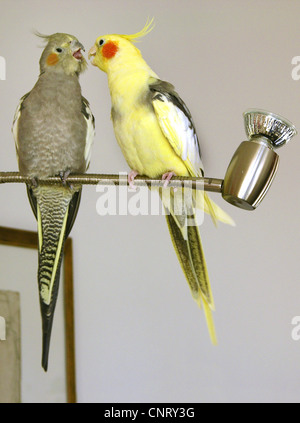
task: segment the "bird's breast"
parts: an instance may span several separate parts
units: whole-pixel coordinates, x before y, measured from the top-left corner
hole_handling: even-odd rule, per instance
[[[187,175],[187,170],[182,160],[174,151],[169,142],[163,134],[160,127],[154,111],[151,105],[142,105],[140,104],[136,107],[112,107],[112,117],[115,133],[118,143],[127,162],[131,169],[136,170],[139,174],[151,177],[160,177],[164,172],[173,171],[179,175]]]
[[[85,168],[84,154],[86,131],[86,127],[84,119],[81,112],[81,92],[77,85],[72,83],[61,84],[55,85],[46,81],[42,84],[37,84],[26,99],[21,115],[18,130],[19,154],[19,167],[21,172],[30,176],[45,177],[57,174],[62,171],[69,170],[72,172],[83,172]]]

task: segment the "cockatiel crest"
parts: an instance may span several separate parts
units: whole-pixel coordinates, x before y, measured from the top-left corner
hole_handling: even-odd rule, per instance
[[[71,35],[63,33],[57,33],[50,35],[44,35],[35,31],[35,35],[45,40],[47,44],[40,58],[40,71],[43,72],[45,71],[62,72],[68,75],[78,74],[84,71],[87,67],[87,63],[81,52],[84,48],[77,38]]]
[[[118,57],[123,56],[127,56],[128,53],[133,56],[137,56],[142,60],[141,51],[132,43],[138,42],[139,40],[150,32],[151,32],[154,27],[153,19],[147,21],[143,29],[135,34],[113,34],[101,36],[97,38],[94,46],[89,52],[89,57],[94,56],[92,63],[93,65],[97,66],[102,70],[106,72],[108,65],[113,66],[112,62],[118,62]]]

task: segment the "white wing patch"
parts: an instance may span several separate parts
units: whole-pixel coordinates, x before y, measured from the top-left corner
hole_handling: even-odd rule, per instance
[[[86,171],[88,168],[90,163],[92,146],[94,141],[95,133],[95,120],[89,105],[88,101],[84,98],[82,98],[82,112],[87,125],[86,138],[85,150],[84,154],[86,165]]]
[[[164,134],[172,146],[174,150],[182,159],[185,163],[189,171],[192,176],[202,176],[203,165],[201,159],[198,139],[192,123],[187,114],[186,114],[162,93],[158,92],[153,98],[153,102],[152,103],[161,128]]]
[[[19,152],[18,132],[19,120],[21,115],[21,111],[22,105],[25,95],[24,98],[23,96],[19,102],[19,103],[15,112],[12,127],[12,131],[16,149],[17,158],[18,158]]]

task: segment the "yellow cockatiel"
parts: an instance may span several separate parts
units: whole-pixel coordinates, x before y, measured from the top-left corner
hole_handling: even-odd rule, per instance
[[[157,74],[147,65],[140,52],[133,43],[150,32],[153,27],[151,20],[139,33],[131,35],[106,35],[98,37],[89,52],[92,63],[107,74],[112,105],[111,116],[116,137],[127,162],[131,169],[128,178],[129,185],[133,186],[135,176],[139,174],[152,178],[163,177],[166,186],[173,175],[184,176],[203,176],[203,168],[201,160],[199,143],[190,112],[170,83],[160,80]],[[216,336],[211,312],[214,306],[207,270],[195,213],[196,202],[195,195],[192,200],[181,205],[180,214],[176,205],[177,197],[182,199],[180,190],[172,193],[171,200],[166,204],[161,194],[166,210],[166,217],[174,247],[194,298],[199,305],[203,304],[211,340],[216,344]],[[214,221],[219,220],[229,224],[233,223],[230,217],[211,201],[206,193],[201,192],[203,209],[211,214]]]

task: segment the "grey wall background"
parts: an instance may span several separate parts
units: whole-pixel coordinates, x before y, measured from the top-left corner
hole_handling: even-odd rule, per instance
[[[93,186],[85,187],[78,217],[72,233],[75,250],[75,294],[77,389],[79,402],[145,402],[158,401],[187,402],[298,402],[300,397],[300,342],[292,339],[292,317],[300,315],[299,286],[299,173],[299,135],[280,151],[279,171],[268,195],[256,211],[247,212],[226,204],[216,193],[211,197],[235,219],[236,228],[221,226],[216,230],[209,218],[205,218],[201,230],[216,306],[214,316],[219,342],[216,348],[210,344],[203,313],[192,299],[172,246],[163,216],[99,216],[95,210],[99,194]],[[156,27],[139,45],[144,57],[161,78],[173,83],[191,110],[201,142],[206,175],[222,178],[233,153],[245,136],[242,114],[249,107],[263,108],[282,115],[300,128],[300,82],[292,78],[292,58],[300,55],[300,2],[289,0],[237,1],[156,0],[146,1],[131,0],[41,1],[1,0],[0,5],[0,55],[6,59],[6,81],[0,81],[0,171],[17,170],[14,146],[10,130],[14,112],[20,97],[32,88],[37,78],[41,42],[31,33],[34,28],[43,33],[66,32],[76,35],[88,51],[97,36],[108,33],[134,33],[142,28],[148,16],[155,17]],[[97,132],[89,172],[116,173],[129,170],[114,137],[110,119],[110,101],[105,74],[90,65],[81,80],[83,94],[88,98],[96,118]],[[1,185],[0,225],[35,230],[36,226],[23,185]],[[5,252],[0,256],[0,264],[6,261]]]

